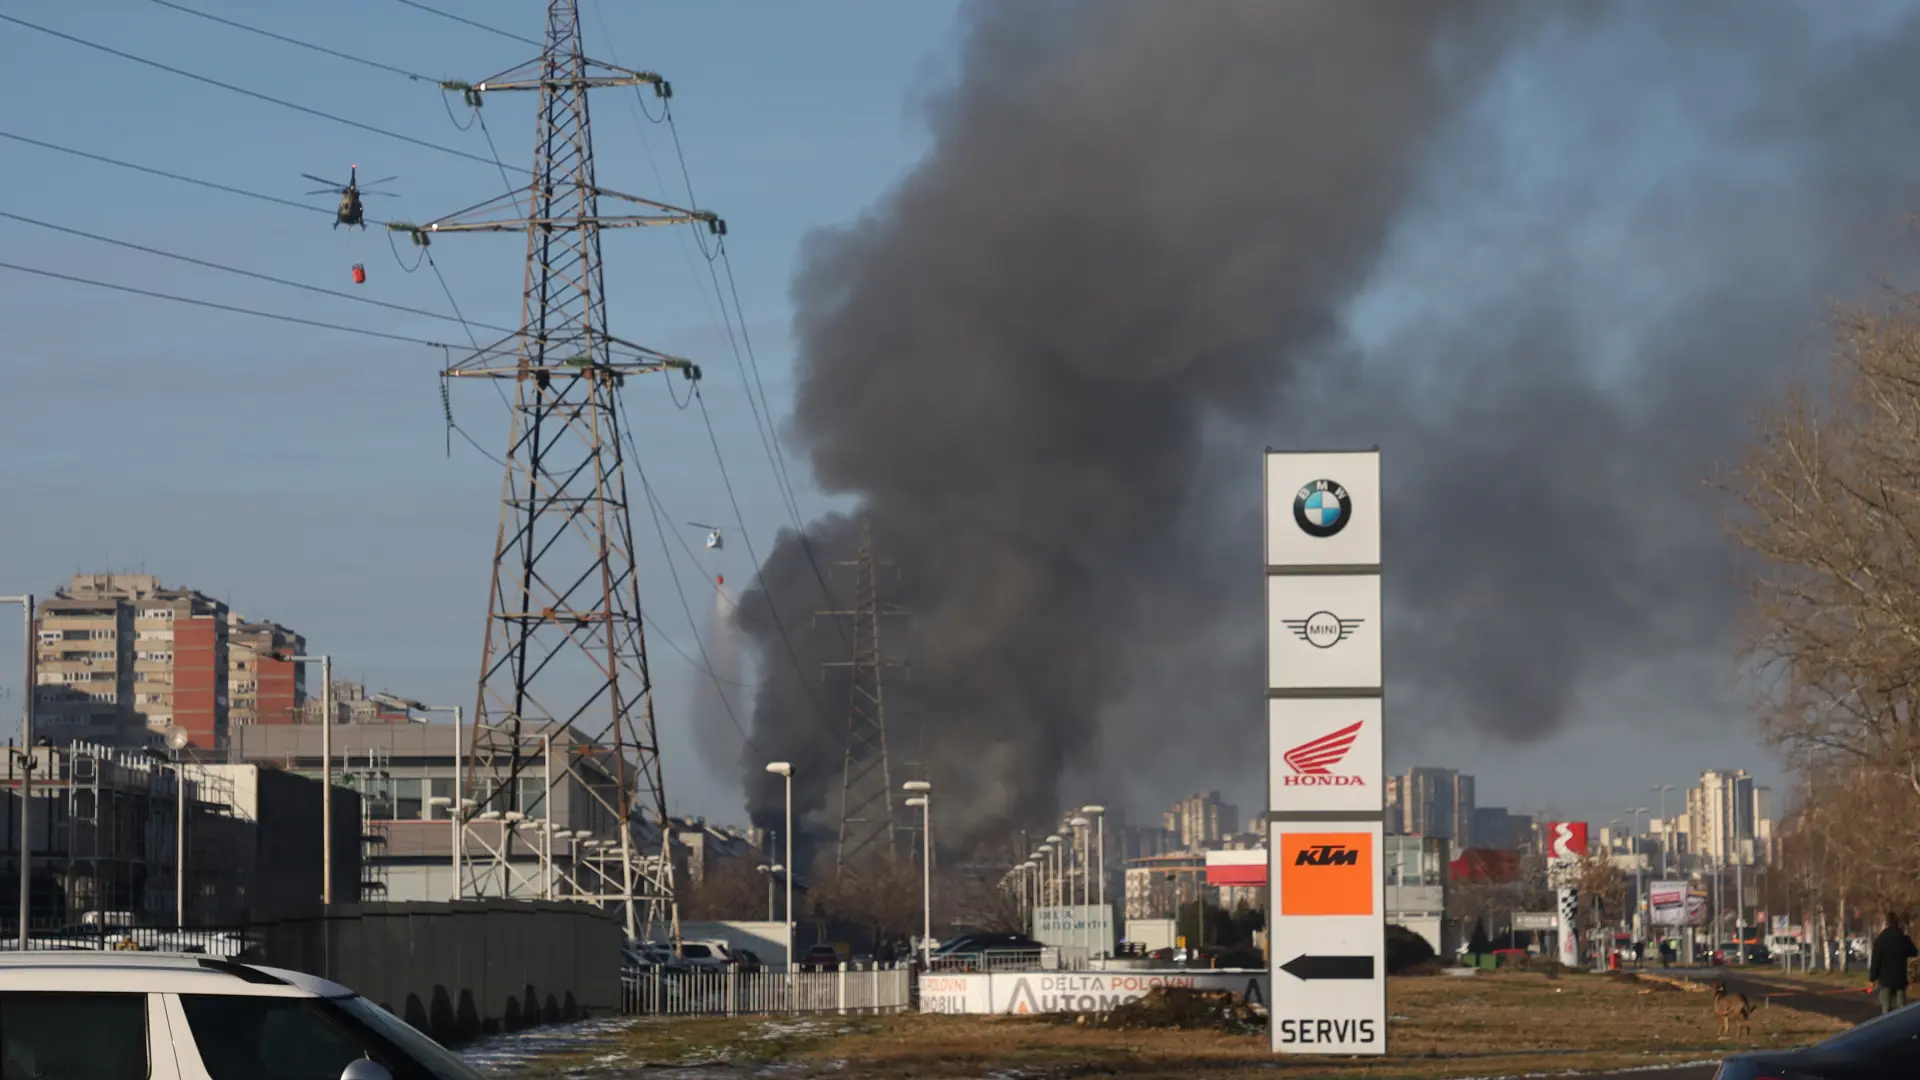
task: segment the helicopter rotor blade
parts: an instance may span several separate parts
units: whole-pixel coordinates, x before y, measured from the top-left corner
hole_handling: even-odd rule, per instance
[[[363,191],[358,193],[363,197],[399,197],[398,193],[375,191]]]
[[[303,174],[302,177],[325,185],[334,190],[341,190],[344,186],[336,182],[310,174]]]
[[[378,180],[363,182],[359,185],[363,189],[392,181],[398,179],[398,175],[394,175]]]
[[[319,195],[323,194],[332,195],[342,194],[341,189],[333,188],[324,188],[304,193],[308,195]]]

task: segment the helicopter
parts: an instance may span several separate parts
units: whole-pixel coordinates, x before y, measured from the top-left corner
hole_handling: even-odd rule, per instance
[[[708,530],[708,533],[705,544],[707,550],[721,550],[724,545],[721,531],[718,527],[700,523],[688,522],[689,526],[696,528]]]
[[[327,186],[307,194],[336,194],[340,196],[334,228],[345,226],[365,228],[362,201],[363,195],[378,195],[392,197],[394,193],[387,192],[363,191],[357,180],[357,164],[350,166],[350,181],[345,185],[309,174],[300,174],[305,178]],[[393,180],[398,176],[392,176],[371,182],[366,186],[370,187]]]

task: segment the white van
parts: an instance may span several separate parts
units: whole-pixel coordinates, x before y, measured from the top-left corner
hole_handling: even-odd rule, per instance
[[[130,952],[30,952],[0,955],[0,1072],[7,1076],[122,1080],[484,1080],[480,1073],[424,1034],[344,986],[304,974],[201,956]]]

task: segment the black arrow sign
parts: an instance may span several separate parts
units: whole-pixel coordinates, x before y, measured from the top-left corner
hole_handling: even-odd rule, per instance
[[[1375,961],[1373,956],[1319,956],[1301,955],[1280,966],[1282,970],[1302,980],[1370,980],[1374,979]]]

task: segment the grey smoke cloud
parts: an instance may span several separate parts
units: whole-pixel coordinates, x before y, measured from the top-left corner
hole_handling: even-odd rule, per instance
[[[933,153],[861,222],[812,241],[795,285],[800,381],[792,432],[826,490],[860,494],[917,617],[911,682],[889,684],[909,739],[920,722],[951,840],[975,838],[1055,811],[1062,780],[1129,779],[1141,805],[1194,788],[1254,783],[1263,764],[1258,478],[1262,446],[1381,446],[1386,457],[1389,706],[1398,732],[1475,732],[1504,741],[1540,740],[1580,719],[1657,728],[1693,715],[1613,716],[1595,688],[1645,671],[1638,700],[1676,658],[1716,657],[1732,674],[1739,582],[1702,478],[1735,457],[1756,400],[1818,353],[1820,309],[1910,258],[1899,224],[1920,182],[1920,146],[1906,113],[1920,88],[1916,15],[1903,9],[1743,3],[1601,6],[1095,3],[974,7],[956,86],[932,108]],[[739,613],[762,658],[754,737],[800,761],[799,804],[827,825],[844,707],[815,673],[837,640],[808,630],[822,593],[809,562],[848,557],[850,523],[831,517],[781,541]],[[756,818],[775,821],[779,791],[747,766]]]
[[[1155,594],[1180,581],[1217,595],[1226,567],[1183,565],[1194,523],[1215,521],[1220,504],[1201,472],[1212,424],[1267,415],[1299,353],[1337,334],[1341,311],[1372,270],[1433,128],[1469,80],[1440,73],[1434,45],[1449,28],[1467,28],[1476,5],[1225,4],[1189,5],[1103,1],[971,7],[957,85],[928,109],[936,140],[928,159],[864,220],[809,242],[795,289],[799,384],[792,433],[825,490],[862,495],[880,549],[902,566],[900,601],[915,609],[911,679],[891,683],[895,746],[923,739],[949,838],[959,842],[1054,810],[1055,780],[1071,761],[1098,751],[1104,714],[1150,675],[1125,661],[1146,640],[1178,646]],[[814,668],[838,638],[808,629],[822,590],[797,536],[783,536],[739,616],[762,654],[755,741],[796,759],[800,806],[825,809],[839,780],[841,698]],[[814,562],[850,556],[850,522],[833,517],[810,528]],[[757,819],[776,820],[779,789],[746,763]]]

